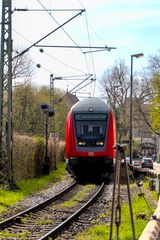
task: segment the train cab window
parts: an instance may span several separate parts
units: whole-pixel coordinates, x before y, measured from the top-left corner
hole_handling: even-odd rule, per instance
[[[77,137],[77,141],[79,146],[88,147],[92,146],[95,147],[99,146],[99,145],[103,146],[106,134],[107,124],[107,115],[105,114],[101,115],[99,114],[89,115],[88,113],[86,114],[78,114],[78,116],[75,116],[75,128]]]
[[[100,135],[100,131],[102,128],[102,126],[93,126],[92,130],[93,128],[93,134],[96,135]],[[102,131],[101,130],[101,132],[102,132]]]
[[[82,125],[82,130],[83,128],[82,133],[84,134],[88,134],[89,130],[89,126],[87,125]]]

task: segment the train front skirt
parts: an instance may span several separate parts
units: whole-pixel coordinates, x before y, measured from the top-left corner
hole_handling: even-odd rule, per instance
[[[113,172],[113,159],[108,158],[104,157],[88,157],[84,158],[74,158],[66,159],[66,167],[69,173],[74,177],[83,179],[104,178],[108,176],[108,174]]]

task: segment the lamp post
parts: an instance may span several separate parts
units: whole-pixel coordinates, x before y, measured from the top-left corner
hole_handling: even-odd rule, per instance
[[[145,55],[142,53],[137,53],[139,54],[135,54],[131,55],[131,69],[130,82],[131,86],[130,87],[130,135],[129,139],[130,147],[130,163],[131,165],[133,161],[132,150],[132,137],[133,139],[132,132],[132,114],[133,98],[132,96],[133,92],[133,58],[137,58],[142,57]]]

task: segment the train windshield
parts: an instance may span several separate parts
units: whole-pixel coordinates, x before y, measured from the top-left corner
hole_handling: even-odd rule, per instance
[[[106,113],[79,113],[75,114],[75,124],[76,132],[77,136],[78,146],[88,147],[92,146],[96,147],[97,146],[104,146],[104,140],[105,140],[107,124],[108,116]]]

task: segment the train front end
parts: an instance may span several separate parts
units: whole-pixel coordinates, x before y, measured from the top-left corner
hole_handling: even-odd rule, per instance
[[[74,176],[78,179],[88,178],[89,179],[95,177],[95,178],[107,176],[113,169],[113,161],[115,154],[113,147],[116,142],[115,125],[115,121],[113,113],[110,109],[104,102],[97,98],[88,98],[90,99],[85,99],[79,102],[73,107],[69,113],[67,118],[66,129],[66,163],[68,171]]]

